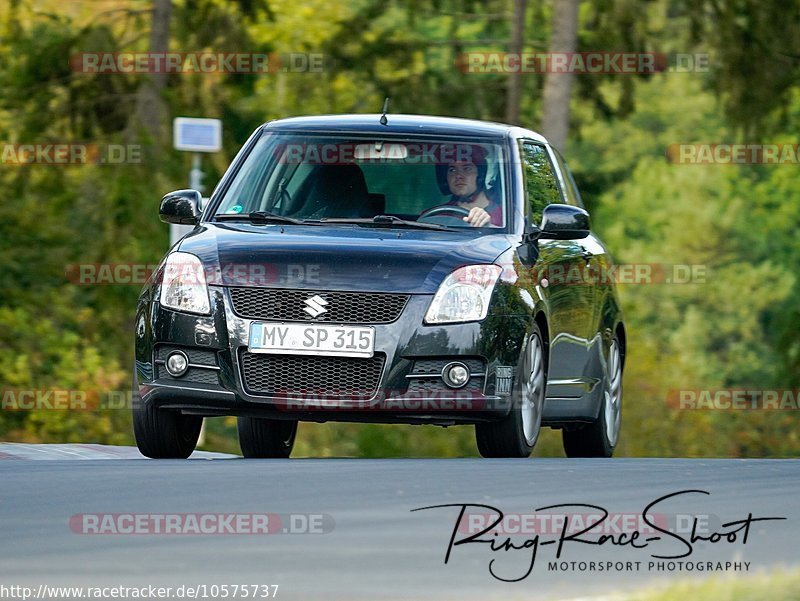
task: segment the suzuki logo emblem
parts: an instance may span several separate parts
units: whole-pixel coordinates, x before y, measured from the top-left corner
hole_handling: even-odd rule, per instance
[[[315,318],[329,311],[324,307],[328,305],[328,302],[319,295],[314,296],[309,298],[304,301],[307,306],[304,308],[304,312]]]

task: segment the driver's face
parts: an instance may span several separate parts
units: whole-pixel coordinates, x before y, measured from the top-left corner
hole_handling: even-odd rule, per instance
[[[473,163],[462,161],[450,164],[447,171],[447,180],[451,193],[460,197],[465,197],[474,193],[477,188],[477,168]]]

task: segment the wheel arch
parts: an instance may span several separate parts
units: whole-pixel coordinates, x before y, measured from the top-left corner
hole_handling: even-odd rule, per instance
[[[534,316],[534,321],[539,328],[542,335],[542,342],[545,348],[545,359],[546,375],[550,364],[550,333],[547,318],[545,312],[541,309],[539,309]]]
[[[627,347],[626,329],[622,321],[619,321],[615,327],[614,333],[618,338],[620,346],[621,361],[623,369],[624,369],[626,357]]]

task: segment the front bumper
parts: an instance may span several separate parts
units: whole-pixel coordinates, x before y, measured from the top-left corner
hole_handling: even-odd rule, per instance
[[[481,322],[435,326],[423,326],[423,317],[431,301],[432,295],[411,295],[400,317],[391,323],[369,325],[375,328],[375,353],[385,357],[375,393],[342,398],[309,389],[267,394],[249,392],[242,369],[242,353],[247,351],[251,320],[234,314],[228,288],[210,286],[209,290],[212,312],[210,316],[196,316],[165,309],[153,298],[146,296],[141,299],[137,315],[136,354],[136,377],[143,402],[200,415],[245,415],[264,418],[312,421],[348,421],[390,423],[427,423],[445,425],[496,420],[508,414],[519,352],[528,327],[525,317],[490,315]],[[466,387],[456,390],[448,389],[434,373],[439,363],[452,360],[467,361],[473,376]],[[163,369],[163,352],[166,345],[185,350],[199,367],[190,369],[191,379],[170,377]]]

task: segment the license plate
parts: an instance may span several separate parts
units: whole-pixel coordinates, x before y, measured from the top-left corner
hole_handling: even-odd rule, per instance
[[[374,328],[368,327],[255,322],[251,324],[249,338],[249,351],[256,353],[297,354],[309,354],[369,358],[374,355]]]

